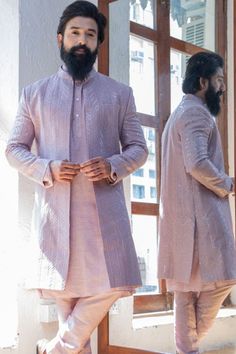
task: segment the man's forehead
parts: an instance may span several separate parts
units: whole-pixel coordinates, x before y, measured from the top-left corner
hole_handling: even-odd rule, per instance
[[[215,76],[220,77],[224,77],[224,75],[223,68],[221,68],[219,67],[216,71],[216,72]]]
[[[71,19],[67,22],[66,28],[75,28],[90,29],[97,32],[97,24],[95,20],[91,18],[87,17],[77,16]]]

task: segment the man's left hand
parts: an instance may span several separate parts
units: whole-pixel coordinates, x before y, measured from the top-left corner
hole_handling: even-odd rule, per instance
[[[101,157],[94,157],[96,158],[92,158],[92,159],[80,164],[80,172],[85,174],[86,177],[88,177],[88,180],[93,182],[95,181],[99,181],[106,178],[110,176],[111,170],[111,166],[110,164],[105,158]]]

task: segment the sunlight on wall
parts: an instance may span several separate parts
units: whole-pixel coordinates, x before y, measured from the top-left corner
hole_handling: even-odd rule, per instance
[[[1,217],[0,256],[0,282],[1,286],[0,297],[0,348],[14,347],[17,342],[17,279],[18,275],[17,236],[17,211],[18,207],[17,188],[17,173],[11,168],[9,166],[5,158],[5,142],[0,138],[0,164],[1,168],[0,177],[0,213]]]

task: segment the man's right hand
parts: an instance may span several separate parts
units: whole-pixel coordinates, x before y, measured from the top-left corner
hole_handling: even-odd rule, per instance
[[[80,169],[80,168],[79,164],[77,164],[70,162],[66,160],[61,161],[61,160],[50,161],[50,168],[53,180],[53,181],[64,182],[72,182],[75,176],[79,173]]]

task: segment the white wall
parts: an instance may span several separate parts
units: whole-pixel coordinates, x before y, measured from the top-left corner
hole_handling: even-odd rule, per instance
[[[72,0],[0,0],[0,29],[2,40],[2,49],[0,53],[0,138],[6,139],[15,117],[20,93],[23,87],[39,79],[52,74],[57,70],[60,63],[59,51],[57,47],[56,36],[58,22],[64,8],[74,1]],[[18,327],[19,337],[18,345],[16,349],[0,349],[0,354],[10,353],[23,354],[31,354],[35,352],[35,344],[37,340],[43,337],[52,338],[56,332],[57,328],[57,322],[46,324],[40,323],[39,318],[40,305],[39,304],[39,299],[36,293],[25,291],[19,285],[18,296],[18,309],[19,323]],[[20,263],[16,265],[23,269],[24,259],[24,250],[27,246],[27,243],[30,236],[30,228],[33,193],[33,185],[27,180],[21,176],[19,178],[19,210],[20,238],[18,253],[20,254]],[[96,354],[96,332],[93,338],[92,345]],[[94,0],[90,2],[97,4],[97,0]]]
[[[19,31],[18,0],[2,0],[0,3],[0,32],[2,35],[1,41],[0,64],[1,69],[0,72],[0,136],[5,138],[15,114],[18,100],[18,87],[19,55],[19,40],[18,35]]]

